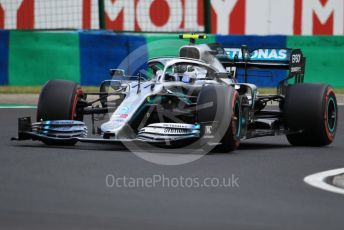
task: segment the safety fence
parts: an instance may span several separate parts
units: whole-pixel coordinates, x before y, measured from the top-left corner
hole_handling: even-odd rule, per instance
[[[81,31],[49,32],[11,31],[2,30],[0,34],[0,85],[28,86],[41,85],[50,79],[69,79],[85,85],[98,85],[101,81],[109,78],[109,68],[124,68],[128,74],[133,75],[140,69],[144,67],[148,59],[157,56],[176,56],[180,46],[187,44],[187,41],[179,40],[176,35],[170,34],[120,34],[104,31],[93,32]],[[205,40],[199,41],[206,43],[219,42],[225,47],[239,47],[245,43],[250,49],[263,48],[283,48],[288,47],[301,48],[307,58],[306,73],[305,80],[311,82],[325,82],[337,87],[344,87],[344,79],[342,69],[344,65],[344,37],[340,36],[239,36],[211,35]],[[257,74],[251,77],[249,81],[262,87],[271,87],[276,86],[279,80],[286,76],[286,71],[277,71],[269,73]]]
[[[65,29],[105,29],[118,31],[143,32],[201,32],[226,35],[230,34],[251,35],[272,35],[276,34],[289,35],[344,35],[344,0],[0,0],[0,29],[38,30]]]

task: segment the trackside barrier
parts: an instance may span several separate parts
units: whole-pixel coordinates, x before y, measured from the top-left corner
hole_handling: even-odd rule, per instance
[[[139,69],[144,68],[146,61],[150,58],[158,56],[173,56],[178,54],[179,47],[187,43],[187,41],[179,40],[177,34],[118,34],[107,31],[68,31],[60,32],[32,31],[9,31],[1,30],[0,35],[0,85],[27,86],[44,84],[47,80],[56,78],[72,80],[85,85],[98,85],[103,80],[109,77],[108,69],[122,67],[128,74],[136,75]],[[248,45],[249,49],[266,48],[283,48],[288,47],[301,48],[307,59],[305,80],[309,82],[322,82],[330,84],[335,87],[344,87],[344,78],[341,73],[344,65],[344,37],[340,36],[262,36],[210,35],[207,39],[200,41],[208,43],[219,42],[225,47],[239,47],[243,44]],[[284,78],[286,73],[282,71],[254,72],[250,73],[249,81],[261,87],[275,87],[280,79]],[[241,72],[239,69],[239,81],[243,80]]]

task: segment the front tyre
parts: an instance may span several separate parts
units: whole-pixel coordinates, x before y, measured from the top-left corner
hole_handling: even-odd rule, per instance
[[[217,122],[218,126],[215,134],[216,140],[212,140],[218,143],[218,144],[214,150],[218,152],[228,152],[233,151],[237,149],[240,143],[240,138],[242,119],[242,115],[241,104],[240,99],[238,93],[234,88],[230,86],[216,85],[208,85],[203,87],[198,97],[197,104],[197,122],[202,124]]]
[[[75,82],[63,80],[49,80],[43,87],[40,94],[38,103],[37,112],[37,121],[39,122],[43,121],[62,120],[83,120],[83,115],[77,105],[78,101],[82,95],[82,91]],[[65,142],[50,140],[44,140],[43,142],[48,145],[74,145],[77,141],[74,140],[70,141],[63,141]]]
[[[293,131],[299,131],[296,133],[288,134],[287,138],[290,144],[298,146],[325,146],[331,144],[335,137],[338,119],[338,111],[336,97],[332,88],[326,84],[308,83],[303,84],[297,84],[288,87],[285,102],[285,119],[286,127]]]
[[[49,80],[43,87],[40,94],[38,103],[37,112],[37,121],[58,120],[82,120],[83,118],[82,114],[77,107],[77,103],[82,93],[78,86],[75,82],[63,80]]]
[[[240,138],[242,119],[242,115],[241,104],[238,92],[234,91],[234,92],[231,99],[231,105],[232,113],[230,123],[230,125],[228,129],[224,135],[220,143],[220,145],[215,148],[215,151],[224,152],[230,152],[235,150],[239,147],[240,143]]]

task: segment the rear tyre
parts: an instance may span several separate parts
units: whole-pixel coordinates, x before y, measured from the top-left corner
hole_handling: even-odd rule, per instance
[[[37,112],[37,121],[58,120],[83,120],[83,116],[77,107],[77,103],[82,94],[80,89],[76,83],[70,81],[62,80],[49,80],[43,87],[40,94],[38,103]],[[50,141],[45,141],[43,142],[49,145],[60,145],[65,143]],[[64,145],[73,145],[77,142],[75,141],[69,143],[69,142]]]
[[[287,87],[287,90],[284,107],[285,115],[285,121],[286,127],[290,129],[290,131],[298,131],[298,133],[288,134],[287,138],[290,144],[298,146],[323,146],[328,145],[333,142],[336,132],[338,118],[338,113],[336,97],[332,88],[325,84],[309,83],[298,84]]]
[[[215,137],[219,140],[213,140],[219,143],[214,150],[217,152],[228,152],[233,151],[237,149],[240,143],[240,137],[242,118],[241,104],[240,99],[238,94],[233,87],[220,85],[210,85],[203,87],[198,97],[197,104],[197,123],[208,123],[217,122],[218,124]]]

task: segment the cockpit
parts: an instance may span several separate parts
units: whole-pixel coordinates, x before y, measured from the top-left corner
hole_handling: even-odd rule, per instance
[[[209,71],[208,69],[203,66],[195,65],[197,64],[185,63],[177,63],[173,65],[172,65],[167,68],[166,67],[165,73],[162,79],[161,80],[166,82],[167,81],[178,81],[186,83],[192,83],[196,81],[197,80],[201,80],[206,78]],[[158,72],[162,75],[163,75],[163,71]]]
[[[196,61],[179,59],[178,60],[174,59],[170,59],[170,61],[157,61],[149,63],[149,72],[151,72],[151,78],[153,81],[153,77],[157,82],[169,82],[174,81],[186,83],[193,83],[198,80],[204,80],[213,75],[217,72],[215,70],[206,64],[201,63]]]

